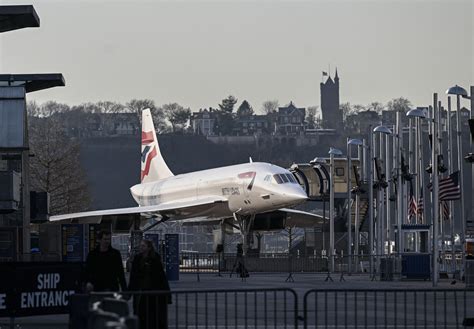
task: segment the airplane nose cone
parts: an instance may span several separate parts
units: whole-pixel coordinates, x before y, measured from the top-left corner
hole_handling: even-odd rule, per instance
[[[306,201],[308,198],[306,194],[307,193],[290,193],[286,194],[286,197],[293,202],[297,202],[300,203]]]

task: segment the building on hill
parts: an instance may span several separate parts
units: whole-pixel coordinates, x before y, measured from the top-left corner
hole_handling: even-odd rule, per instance
[[[341,129],[343,125],[343,114],[340,108],[339,87],[339,79],[338,74],[336,69],[334,80],[329,75],[325,82],[320,84],[321,105],[322,117],[322,125],[324,129]]]
[[[351,133],[360,134],[367,134],[371,125],[373,128],[380,125],[381,119],[380,115],[376,111],[366,110],[368,111],[363,111],[356,113],[348,115],[346,119],[346,130]]]
[[[305,118],[306,112],[305,108],[299,108],[294,105],[292,101],[290,104],[285,107],[278,107],[276,126],[277,125],[276,129],[277,133],[285,135],[298,134],[303,134],[305,129]]]
[[[192,113],[190,121],[193,133],[199,135],[210,136],[215,135],[214,128],[216,122],[217,116],[217,111],[212,108],[207,109],[201,109],[197,112]]]
[[[61,122],[64,128],[64,131],[68,136],[78,138],[100,137],[113,136],[138,135],[141,130],[141,126],[139,118],[136,113],[88,113],[81,111],[70,111],[68,112],[54,114]]]
[[[257,134],[261,135],[262,134],[268,134],[271,132],[270,125],[270,121],[267,115],[249,115],[247,116],[241,116],[236,118],[233,130],[234,135],[241,136],[245,136]]]

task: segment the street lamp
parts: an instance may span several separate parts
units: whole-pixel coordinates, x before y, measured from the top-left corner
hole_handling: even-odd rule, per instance
[[[334,156],[341,156],[342,152],[338,149],[330,147],[329,153],[330,157],[330,242],[329,251],[331,262],[331,272],[334,272]]]
[[[385,201],[383,189],[381,182],[379,182],[378,187],[378,198],[379,202],[377,204],[377,228],[376,232],[377,242],[377,254],[380,255],[384,254],[385,236],[386,228],[384,224],[384,208],[383,206]],[[386,135],[386,139],[388,144],[388,136],[392,134],[392,131],[384,125],[379,125],[373,129],[373,132],[380,135],[380,158],[383,159],[384,149],[383,136]],[[389,162],[387,158],[388,156],[388,147],[385,152],[385,157],[384,162],[386,166],[386,174],[388,174],[387,166]],[[375,148],[375,140],[374,142],[374,150]]]
[[[465,89],[457,85],[447,89],[446,94],[451,95],[456,95],[457,106],[456,110],[456,119],[457,141],[458,163],[459,173],[460,177],[459,182],[460,191],[461,211],[462,230],[461,233],[462,253],[463,263],[463,271],[465,268],[465,246],[464,248],[465,240],[466,220],[464,202],[464,196],[463,181],[464,177],[463,173],[462,150],[462,133],[460,113],[460,97],[468,98],[468,94]]]
[[[348,244],[348,273],[351,274],[352,272],[352,223],[352,195],[351,162],[352,155],[351,150],[351,145],[359,146],[363,144],[361,140],[357,139],[353,139],[347,138],[347,200],[348,204],[347,219]]]
[[[422,139],[421,120],[426,119],[426,114],[424,110],[419,108],[414,108],[416,109],[409,110],[406,115],[411,119],[415,119],[416,131],[416,138],[415,136],[417,146],[415,150],[415,198],[418,203],[420,199],[419,192],[424,187],[423,176],[423,169],[424,157],[422,143]],[[422,218],[426,217],[422,214]]]

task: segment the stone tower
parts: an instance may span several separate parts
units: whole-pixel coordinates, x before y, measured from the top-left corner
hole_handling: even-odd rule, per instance
[[[338,129],[342,128],[343,122],[343,116],[342,112],[340,108],[339,93],[339,79],[338,74],[336,69],[334,80],[329,75],[326,81],[320,84],[321,105],[322,117],[322,124],[324,129]]]

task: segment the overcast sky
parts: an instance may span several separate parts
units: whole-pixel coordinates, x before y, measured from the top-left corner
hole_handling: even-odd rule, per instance
[[[395,97],[407,97],[416,106],[430,103],[434,91],[443,94],[447,88],[456,83],[466,87],[474,83],[474,6],[471,0],[419,1],[273,1],[269,0],[237,1],[126,1],[96,0],[91,1],[65,0],[5,1],[1,4],[33,4],[41,19],[41,27],[0,34],[0,72],[5,73],[63,73],[67,87],[31,93],[28,98],[40,101],[53,100],[74,104],[90,101],[109,100],[125,102],[133,98],[151,98],[159,105],[175,101],[196,111],[202,107],[217,106],[220,100],[231,94],[241,101],[245,99],[258,111],[265,100],[276,99],[283,105],[292,101],[303,107],[320,104],[321,71],[339,69],[341,102],[364,105],[374,101],[386,102]]]

